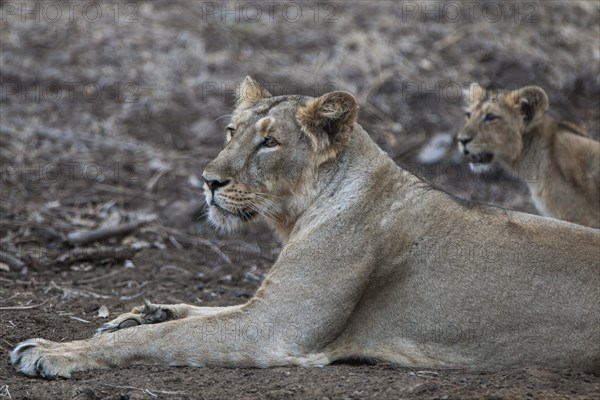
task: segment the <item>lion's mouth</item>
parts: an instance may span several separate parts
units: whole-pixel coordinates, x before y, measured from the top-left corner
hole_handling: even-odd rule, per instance
[[[239,218],[244,221],[249,221],[253,219],[256,215],[256,212],[242,209],[238,209],[233,212],[221,206],[215,202],[212,204],[216,209],[222,213],[233,216]]]
[[[488,164],[492,162],[493,158],[493,154],[489,152],[480,152],[482,153],[474,154],[470,154],[469,157],[469,162],[473,164]]]

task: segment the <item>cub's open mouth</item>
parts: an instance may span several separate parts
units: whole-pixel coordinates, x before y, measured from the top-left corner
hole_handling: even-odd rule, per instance
[[[474,154],[470,154],[469,157],[469,162],[475,164],[487,164],[491,163],[493,158],[493,154],[488,152],[481,152],[483,153]]]
[[[244,221],[249,221],[253,219],[256,215],[256,212],[252,211],[248,211],[243,209],[238,209],[234,212],[228,210],[222,207],[215,202],[214,201],[213,205],[218,211],[241,219]]]

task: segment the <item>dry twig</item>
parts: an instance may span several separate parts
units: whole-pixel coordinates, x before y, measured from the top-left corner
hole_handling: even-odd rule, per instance
[[[141,226],[150,221],[141,220],[133,221],[119,225],[107,227],[86,231],[81,231],[73,232],[67,235],[67,239],[71,244],[78,245],[83,245],[103,240],[111,237],[124,235],[133,232]]]
[[[12,399],[12,395],[10,393],[9,389],[9,385],[2,385],[4,386],[0,387],[0,397],[7,397],[10,399]]]
[[[186,395],[186,392],[180,391],[171,391],[151,390],[138,387],[118,385],[109,384],[105,383],[102,383],[98,386],[118,389],[135,390],[139,390],[145,393],[150,394],[156,397],[155,394],[170,395]]]

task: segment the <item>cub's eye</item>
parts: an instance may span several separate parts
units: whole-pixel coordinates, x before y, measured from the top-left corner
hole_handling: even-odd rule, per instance
[[[471,112],[466,112],[465,115],[465,116],[468,120],[471,116]]]
[[[235,132],[235,128],[232,126],[227,126],[226,129],[229,135],[233,136]]]
[[[495,114],[489,113],[487,113],[484,117],[483,121],[490,121],[494,120],[498,118]]]
[[[279,145],[279,143],[277,140],[270,136],[266,136],[261,144],[261,147],[273,148]]]

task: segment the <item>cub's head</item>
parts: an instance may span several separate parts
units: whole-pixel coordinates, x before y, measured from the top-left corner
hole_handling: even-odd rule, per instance
[[[539,123],[542,119],[549,106],[549,100],[544,90],[536,86],[529,86],[512,91],[493,89],[485,89],[477,84],[472,84],[468,96],[468,103],[466,113],[466,123],[463,129],[457,136],[460,151],[468,158],[472,169],[476,170],[485,169],[488,164],[495,162],[510,167],[515,167],[523,149],[523,135]]]
[[[318,166],[326,162],[334,162],[349,140],[358,112],[357,100],[348,92],[332,92],[317,98],[301,96],[282,96],[272,97],[269,92],[247,76],[239,88],[237,95],[237,105],[225,134],[225,147],[212,162],[207,165],[203,173],[205,197],[209,207],[208,218],[216,227],[229,231],[241,223],[261,217],[279,232],[288,230],[299,214],[313,198]]]

